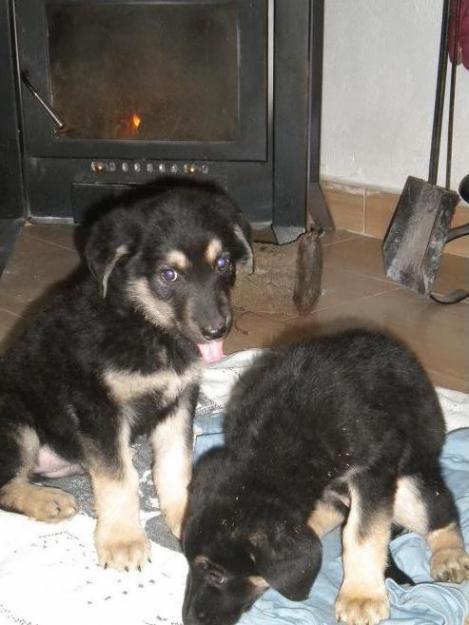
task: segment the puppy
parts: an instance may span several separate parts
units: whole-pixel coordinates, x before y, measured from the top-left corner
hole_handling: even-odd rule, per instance
[[[93,225],[85,254],[90,271],[82,279],[59,294],[0,362],[0,507],[43,521],[59,521],[76,513],[75,499],[63,491],[30,483],[31,474],[62,475],[81,467],[90,474],[94,493],[97,522],[95,535],[99,564],[121,570],[141,567],[148,560],[149,544],[139,521],[138,478],[131,459],[131,443],[138,434],[146,434],[154,452],[153,476],[163,514],[174,535],[179,536],[191,473],[192,418],[196,402],[202,360],[215,360],[222,355],[222,341],[232,322],[230,295],[238,265],[252,266],[249,225],[241,213],[224,194],[212,188],[192,186],[165,191],[127,207],[115,207]]]
[[[183,609],[184,625],[232,625],[269,586],[293,601],[307,598],[321,565],[321,536],[346,520],[343,532],[344,579],[336,602],[336,617],[350,625],[373,625],[389,616],[389,603],[383,581],[392,522],[425,536],[432,552],[431,571],[434,579],[456,582],[469,578],[469,557],[465,552],[454,501],[440,474],[439,458],[445,435],[445,425],[435,391],[414,354],[397,340],[378,332],[357,329],[303,342],[262,356],[236,385],[226,411],[225,426],[226,446],[209,451],[197,464],[190,489],[188,510],[183,532],[183,548],[190,566]]]

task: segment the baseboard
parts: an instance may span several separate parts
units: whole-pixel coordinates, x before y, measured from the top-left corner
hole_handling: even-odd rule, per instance
[[[399,198],[399,194],[382,189],[340,182],[326,179],[321,181],[321,185],[336,228],[382,239],[393,214]],[[445,253],[469,257],[469,237],[464,237],[448,244],[445,248]],[[456,209],[452,224],[453,227],[469,222],[469,205],[461,202]]]

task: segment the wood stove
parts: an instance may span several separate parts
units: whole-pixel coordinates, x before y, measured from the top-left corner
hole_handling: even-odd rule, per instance
[[[333,226],[318,184],[321,84],[323,0],[37,0],[33,2],[1,0],[12,30],[9,66],[0,66],[0,72],[12,74],[17,90],[10,87],[10,99],[15,102],[21,139],[20,158],[25,214],[33,217],[81,220],[88,208],[124,191],[170,177],[212,180],[225,188],[255,224],[271,224],[279,242],[290,241],[305,229],[306,208],[310,209],[317,223],[326,229]]]

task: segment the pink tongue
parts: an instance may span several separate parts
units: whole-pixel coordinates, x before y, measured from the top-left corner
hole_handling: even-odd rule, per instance
[[[216,340],[205,343],[201,343],[197,344],[199,350],[201,354],[203,361],[209,364],[217,362],[224,356],[223,349],[223,340]]]

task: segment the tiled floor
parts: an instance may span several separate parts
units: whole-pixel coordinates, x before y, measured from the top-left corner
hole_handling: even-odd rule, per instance
[[[291,303],[296,249],[295,245],[280,248],[260,243],[256,244],[259,272],[255,278],[240,275],[235,292],[235,325],[226,342],[226,351],[230,352],[253,346],[269,345],[276,341],[313,332],[328,325],[359,320],[392,329],[414,347],[437,384],[469,392],[469,302],[450,306],[441,306],[418,296],[385,279],[382,272],[379,240],[343,232],[337,232],[323,238],[325,262],[322,295],[314,311],[305,317],[298,317]],[[0,281],[0,349],[4,348],[30,318],[38,304],[57,283],[79,265],[73,226],[28,225],[23,230],[15,246],[14,252]],[[459,287],[469,288],[469,259],[447,255],[443,259],[435,289],[442,292]]]

